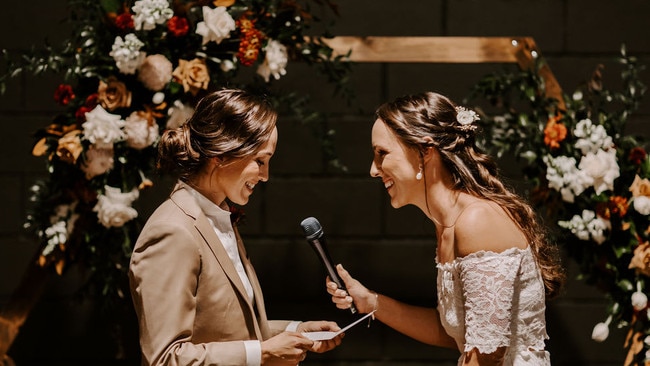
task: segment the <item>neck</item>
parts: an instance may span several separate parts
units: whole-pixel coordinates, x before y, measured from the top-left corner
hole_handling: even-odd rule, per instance
[[[213,183],[211,178],[212,174],[207,173],[203,173],[189,179],[186,183],[202,195],[217,205],[223,208],[225,203],[225,194],[214,189],[212,185]]]
[[[425,190],[424,202],[420,208],[435,225],[439,230],[452,227],[454,226],[453,218],[454,218],[455,207],[457,206],[460,196],[460,192],[455,191],[442,184],[432,184]]]

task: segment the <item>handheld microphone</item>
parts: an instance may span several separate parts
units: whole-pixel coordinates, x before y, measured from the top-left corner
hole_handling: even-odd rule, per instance
[[[321,262],[326,269],[331,280],[337,284],[338,288],[347,291],[344,283],[338,274],[333,264],[327,248],[323,230],[318,220],[313,217],[308,217],[301,222],[301,226],[308,242],[312,247],[318,256]],[[352,302],[350,309],[350,311],[354,314],[358,311]]]

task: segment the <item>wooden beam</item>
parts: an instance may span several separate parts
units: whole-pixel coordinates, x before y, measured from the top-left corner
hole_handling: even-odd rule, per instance
[[[515,55],[519,43],[513,44],[513,38],[509,37],[376,37],[372,36],[366,37],[340,36],[325,40],[327,44],[334,49],[336,54],[343,55],[350,51],[350,61],[359,62],[411,62],[434,63],[483,63],[487,62],[502,63],[514,63],[518,61]]]
[[[532,38],[528,37],[388,37],[368,36],[364,37],[346,36],[340,36],[325,40],[326,44],[334,50],[335,55],[345,55],[349,53],[349,60],[353,62],[401,63],[517,63],[521,69],[529,69],[535,65],[535,61],[541,54]],[[558,100],[560,109],[565,109],[561,88],[547,64],[540,69],[540,74],[545,81],[545,91],[547,96]]]

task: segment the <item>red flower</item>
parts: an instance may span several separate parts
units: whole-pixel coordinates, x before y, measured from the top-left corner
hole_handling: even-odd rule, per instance
[[[558,122],[562,119],[561,115],[557,115],[557,116],[549,118],[546,126],[544,130],[544,143],[552,149],[556,149],[560,147],[560,143],[565,139],[567,135],[567,131],[566,127],[562,124]]]
[[[238,52],[237,57],[241,64],[245,66],[250,66],[257,60],[262,43],[263,36],[262,32],[255,28],[254,22],[244,16],[236,21],[236,25],[240,30],[242,36],[241,39]]]
[[[597,215],[609,221],[613,215],[621,218],[625,216],[629,208],[629,206],[627,198],[620,196],[611,196],[607,202],[601,203],[596,206]]]
[[[245,213],[243,209],[232,204],[229,206],[229,210],[231,214],[230,218],[233,226],[236,226],[243,223],[245,219]]]
[[[630,151],[628,159],[633,163],[633,164],[638,165],[642,164],[645,160],[647,156],[647,153],[643,148],[639,147],[635,147]]]
[[[75,116],[78,124],[80,124],[86,121],[86,117],[85,114],[91,111],[94,109],[87,106],[82,106],[75,112]]]
[[[167,25],[168,29],[174,36],[179,37],[186,35],[189,31],[189,27],[187,19],[182,17],[177,16],[173,16],[172,18],[168,20]]]
[[[124,31],[129,30],[135,29],[133,17],[130,13],[122,13],[115,18],[115,24],[119,29]]]
[[[54,98],[57,103],[64,106],[69,104],[70,101],[76,97],[71,86],[67,84],[60,84],[56,89],[54,94]]]

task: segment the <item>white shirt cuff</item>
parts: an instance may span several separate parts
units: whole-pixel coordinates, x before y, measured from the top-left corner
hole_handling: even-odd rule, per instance
[[[293,322],[289,323],[285,329],[285,331],[290,331],[294,332],[296,331],[298,326],[301,322],[302,321],[291,321]]]
[[[256,340],[249,340],[244,342],[246,353],[246,366],[261,366],[261,345],[260,341]]]

